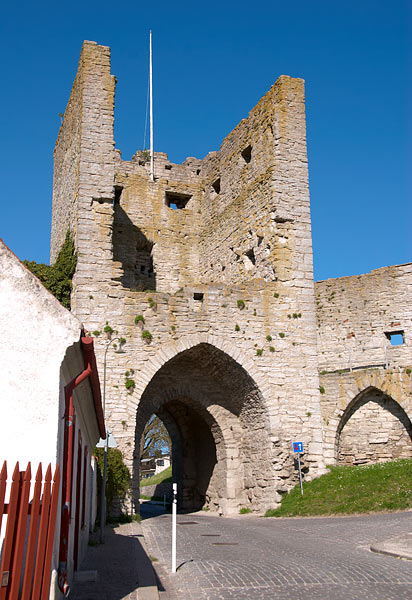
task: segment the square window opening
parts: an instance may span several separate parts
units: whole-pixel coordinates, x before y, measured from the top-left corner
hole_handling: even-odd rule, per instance
[[[392,346],[396,346],[404,344],[404,331],[403,330],[399,331],[385,332],[386,337],[390,342]]]
[[[194,300],[199,301],[203,301],[204,297],[204,294],[202,293],[196,293],[196,291],[193,295]]]
[[[174,210],[179,209],[184,209],[189,201],[192,197],[192,195],[166,191],[165,198],[165,202],[168,207],[174,209]]]

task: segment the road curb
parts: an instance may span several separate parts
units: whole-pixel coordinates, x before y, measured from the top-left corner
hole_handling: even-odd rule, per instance
[[[412,533],[409,534],[392,538],[388,540],[381,542],[370,545],[370,551],[399,558],[410,560],[412,560]]]
[[[139,541],[148,560],[138,561],[137,569],[139,585],[137,591],[138,600],[159,600],[159,595],[155,572],[148,552],[144,535],[143,529],[140,523],[136,523],[139,537]]]

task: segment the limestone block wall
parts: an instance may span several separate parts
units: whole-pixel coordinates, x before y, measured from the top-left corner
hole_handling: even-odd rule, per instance
[[[412,458],[412,427],[409,419],[399,405],[390,398],[382,396],[377,390],[368,394],[355,406],[348,413],[346,422],[341,432],[338,449],[338,462],[345,464],[363,464],[369,462],[379,462],[401,458]]]
[[[55,259],[65,236],[68,226],[73,230],[78,256],[78,265],[73,284],[87,287],[92,279],[99,281],[104,285],[106,274],[112,261],[111,240],[111,230],[113,214],[114,178],[114,140],[113,135],[115,79],[110,72],[110,48],[86,41],[83,46],[75,81],[56,144],[54,153],[55,157],[51,251],[51,261]],[[72,301],[75,308],[77,297],[74,293]]]
[[[78,156],[60,134],[56,152],[63,163],[65,152],[76,159],[76,181],[66,192],[62,180],[56,179],[56,213],[64,201],[76,208],[70,213],[78,251],[78,265],[73,284],[72,309],[90,331],[102,331],[107,321],[126,341],[123,353],[117,354],[112,345],[108,351],[106,406],[109,423],[132,471],[137,478],[139,429],[151,410],[163,411],[181,433],[196,426],[200,435],[188,434],[176,442],[182,445],[181,475],[193,500],[207,497],[211,506],[234,510],[246,502],[256,511],[275,504],[298,479],[290,444],[297,439],[304,442],[309,478],[321,471],[323,463],[315,311],[306,150],[303,81],[282,76],[246,119],[223,142],[219,152],[209,154],[203,161],[188,157],[181,166],[170,163],[165,153],[155,153],[155,181],[150,180],[147,157],[138,151],[131,161],[123,161],[113,146],[114,77],[110,74],[110,49],[86,41],[69,107],[78,120],[76,144],[81,143]],[[199,466],[201,437],[206,448],[212,438],[218,463]],[[101,372],[107,342],[101,333],[96,340],[96,352]],[[53,237],[56,248],[68,224],[57,219]],[[125,373],[133,368],[136,387],[130,394],[125,387]],[[140,315],[145,319],[144,327],[153,337],[145,341],[135,317]],[[201,481],[202,468],[210,472],[209,482]],[[69,134],[69,111],[62,127]]]
[[[412,309],[410,299],[412,295],[412,263],[386,267],[361,275],[321,281],[315,283],[318,327],[319,370],[331,371],[342,369],[381,365],[386,365],[387,360],[389,367],[410,365],[412,361]],[[388,337],[395,332],[403,332],[404,344],[396,346],[392,346]]]
[[[200,174],[202,178],[201,214],[203,226],[200,237],[201,275],[203,281],[223,281],[229,284],[259,278],[269,281],[287,281],[312,279],[311,244],[304,99],[304,80],[282,76],[243,121],[225,138],[219,151],[208,155],[202,163]]]
[[[212,508],[231,512],[246,504],[258,511],[274,505],[298,481],[291,448],[292,441],[304,441],[307,478],[322,472],[324,461],[362,462],[406,455],[410,452],[411,386],[411,264],[386,267],[364,275],[320,281],[314,285],[306,147],[304,81],[282,76],[236,128],[223,141],[221,147],[201,160],[189,156],[181,165],[171,163],[164,152],[154,153],[154,182],[150,177],[148,155],[140,150],[127,162],[114,147],[113,132],[115,79],[110,72],[110,48],[85,41],[80,58],[79,68],[55,149],[51,258],[55,258],[69,226],[74,231],[79,260],[73,284],[72,309],[90,332],[96,331],[98,366],[103,373],[103,357],[107,349],[107,418],[134,477],[134,495],[138,496],[139,435],[147,419],[156,411],[167,424],[174,446],[174,471],[185,489],[181,502],[207,502]],[[125,373],[134,370],[135,389],[125,389]],[[391,334],[402,332],[403,345],[391,345]],[[107,322],[116,330],[111,341],[102,332]],[[121,353],[115,352],[119,336],[127,338]]]
[[[264,491],[266,506],[273,505],[279,492],[289,489],[297,480],[290,444],[296,437],[303,441],[307,450],[305,458],[313,476],[322,462],[322,427],[320,421],[319,382],[315,365],[315,351],[307,344],[302,343],[301,319],[288,318],[289,303],[282,309],[283,317],[279,318],[279,307],[284,301],[280,296],[274,297],[274,288],[262,282],[247,285],[229,289],[222,285],[200,287],[204,300],[194,300],[194,292],[199,293],[199,285],[194,288],[186,287],[172,295],[159,292],[135,292],[118,288],[104,304],[96,298],[90,299],[90,316],[86,324],[90,331],[101,330],[107,320],[127,340],[122,354],[108,352],[107,389],[107,413],[111,427],[122,451],[126,454],[129,467],[133,472],[135,455],[136,414],[142,396],[151,380],[168,361],[197,345],[204,344],[219,348],[238,363],[256,383],[258,389],[264,398],[264,426],[257,423],[257,410],[245,404],[239,412],[227,406],[230,414],[241,414],[242,437],[252,436],[252,450],[247,458],[251,464],[248,480],[254,502],[259,495],[258,487]],[[150,344],[143,340],[141,327],[134,322],[137,315],[142,315],[145,320],[144,327],[154,336]],[[136,388],[131,394],[125,389],[125,372],[134,369]],[[177,372],[170,371],[164,387],[181,390]],[[96,352],[101,361],[106,341],[101,334],[96,340]],[[233,427],[229,413],[219,420],[220,427]],[[212,385],[208,382],[209,395],[205,407],[216,404],[210,393]],[[198,397],[202,387],[195,376],[196,390],[190,392]],[[234,376],[226,385],[235,389],[237,380]],[[238,308],[238,298],[244,300],[245,308]],[[266,446],[269,458],[264,459]],[[265,459],[269,463],[263,468]]]
[[[193,284],[198,279],[199,259],[197,239],[200,227],[198,210],[201,185],[196,170],[190,160],[181,165],[171,164],[164,153],[155,153],[155,182],[151,182],[148,171],[148,163],[142,165],[137,155],[129,162],[119,160],[116,165],[116,176],[115,180],[117,193],[114,211],[113,234],[113,249],[115,265],[119,268],[119,273],[115,275],[125,287],[136,290],[151,289],[161,291],[174,292],[186,284]],[[168,205],[184,201],[185,209],[174,209]],[[151,269],[151,278],[147,275]],[[195,165],[201,161],[195,161]]]
[[[324,433],[324,455],[326,464],[334,464],[338,462],[349,464],[361,464],[412,456],[412,366],[388,368],[380,367],[357,369],[353,371],[324,373],[320,376],[321,390],[321,408]]]

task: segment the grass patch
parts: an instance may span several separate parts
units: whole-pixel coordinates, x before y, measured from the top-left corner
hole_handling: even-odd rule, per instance
[[[151,477],[144,479],[140,481],[140,487],[143,487],[153,485],[157,485],[161,483],[168,483],[172,482],[172,467],[171,465],[165,469],[160,473]]]
[[[240,507],[239,514],[247,514],[252,512],[250,508],[246,507],[242,507],[241,509]]]
[[[265,513],[267,517],[307,516],[366,513],[372,512],[405,510],[412,508],[412,459],[402,459],[397,461],[365,466],[342,466],[330,467],[330,472],[310,482],[303,483],[303,498],[300,493],[299,484],[284,497],[281,506],[277,509],[270,509]]]

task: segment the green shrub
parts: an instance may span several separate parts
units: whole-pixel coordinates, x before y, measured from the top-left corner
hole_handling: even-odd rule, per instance
[[[325,388],[323,386],[319,386],[319,390],[321,394],[324,394],[325,392]]]
[[[285,333],[281,332],[280,331],[279,336],[280,338],[284,338],[285,337]]]
[[[238,299],[237,302],[237,307],[241,310],[243,310],[245,307],[245,303],[242,299]]]
[[[262,356],[263,354],[263,349],[257,349],[256,351],[256,355],[258,356]]]
[[[130,485],[130,474],[128,468],[124,463],[122,454],[120,450],[115,448],[108,448],[107,461],[106,489],[107,511],[107,518],[110,519],[110,512],[114,498],[118,498],[124,500],[129,489]],[[97,469],[98,497],[101,497],[101,492],[104,463],[104,448],[94,448],[94,454],[97,459]],[[100,500],[98,500],[98,506],[100,509]]]
[[[240,327],[237,323],[235,326],[235,330],[236,332],[240,331]]]
[[[266,339],[268,342],[272,341],[272,337],[271,335],[267,335],[266,338]]]
[[[142,339],[146,341],[151,342],[153,338],[152,334],[147,330],[143,330],[141,335]]]
[[[125,385],[126,389],[131,391],[135,388],[135,384],[136,385],[134,380],[128,377],[127,377],[125,381]]]
[[[246,507],[242,507],[239,511],[239,514],[247,514],[252,512],[250,508]]]
[[[143,316],[141,315],[136,315],[134,321],[135,324],[138,324],[140,322],[143,324],[145,324],[145,320]]]

